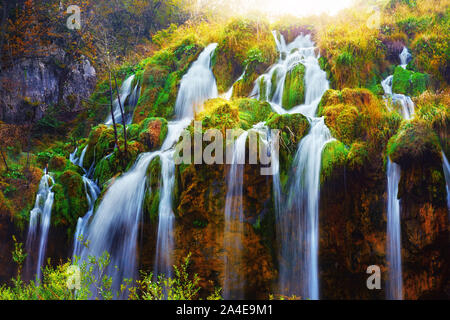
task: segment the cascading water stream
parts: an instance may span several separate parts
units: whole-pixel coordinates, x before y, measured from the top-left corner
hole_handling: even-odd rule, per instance
[[[286,206],[282,204],[283,196],[281,190],[278,159],[271,159],[275,162],[273,181],[275,207],[277,218],[277,233],[280,240],[280,256],[279,287],[280,293],[288,295],[300,295],[304,298],[319,300],[318,258],[319,230],[318,223],[320,188],[321,155],[326,144],[333,140],[323,118],[315,118],[318,105],[323,95],[329,88],[329,83],[326,77],[326,73],[320,68],[316,54],[316,49],[309,35],[301,35],[291,43],[287,45],[283,36],[274,32],[275,41],[281,58],[268,72],[257,79],[255,87],[251,95],[269,101],[274,111],[280,114],[289,113],[300,113],[306,116],[311,125],[310,133],[303,138],[299,145],[293,165],[293,174],[289,186]],[[283,108],[282,101],[286,76],[299,62],[305,66],[305,103],[295,107],[288,111]],[[261,82],[267,90],[261,93]],[[268,95],[276,85],[273,96]],[[272,84],[272,79],[276,79],[276,84]]]
[[[450,218],[450,167],[449,162],[444,152],[442,152],[443,162],[443,169],[445,177],[447,194],[447,205],[449,216],[449,220]]]
[[[215,43],[207,46],[183,77],[181,81],[175,108],[176,114],[176,121],[169,123],[169,133],[162,147],[163,152],[160,157],[162,164],[162,175],[161,197],[159,207],[159,216],[157,242],[154,271],[155,276],[162,273],[170,277],[172,270],[173,234],[174,215],[172,206],[173,194],[175,165],[174,158],[174,150],[173,146],[177,142],[183,131],[190,123],[194,116],[195,112],[200,111],[205,101],[209,99],[218,97],[216,81],[211,70],[211,57],[217,46]]]
[[[51,217],[51,213],[54,199],[54,194],[51,190],[52,188],[53,180],[49,174],[46,171],[41,179],[34,208],[30,211],[30,221],[26,244],[26,251],[29,255],[26,265],[27,272],[31,279],[35,275],[37,281],[40,281],[41,275],[41,268],[42,268],[46,250]],[[37,251],[38,253],[37,261],[35,264],[32,260],[32,253]]]
[[[223,98],[227,100],[229,100],[231,99],[233,95],[234,85],[238,82],[244,78],[246,70],[244,70],[244,71],[240,77],[235,81],[229,90],[222,95]]]
[[[401,238],[400,205],[400,201],[398,198],[398,186],[400,179],[401,171],[400,166],[392,162],[388,157],[387,170],[387,250],[386,257],[389,267],[389,280],[387,284],[386,298],[390,300],[399,300],[403,299],[402,276]],[[382,86],[385,92],[385,101],[392,99],[393,105],[398,104],[401,108],[401,114],[403,118],[408,120],[412,118],[414,114],[414,104],[410,97],[400,94],[395,94],[392,89],[393,81],[393,76],[391,75],[381,82]],[[406,68],[407,64],[412,57],[406,47],[399,56],[401,63],[401,67]]]
[[[121,103],[122,107],[122,108],[125,108],[125,104],[126,100],[130,95],[133,81],[135,77],[135,75],[131,75],[133,76],[128,77],[123,83],[120,89],[119,89],[120,104],[117,98],[113,101],[113,110],[115,121],[118,124],[122,122],[122,114],[120,109],[120,105]],[[112,117],[113,116],[109,115],[105,123],[107,125],[111,125],[113,124]],[[125,113],[125,110],[122,111]]]
[[[112,184],[106,193],[87,228],[86,237],[89,247],[82,248],[81,257],[86,262],[89,256],[99,257],[105,252],[109,253],[111,262],[106,272],[114,278],[113,289],[118,290],[124,278],[131,279],[136,278],[137,266],[137,242],[139,227],[141,221],[143,202],[147,183],[146,175],[147,167],[154,158],[159,157],[162,163],[162,180],[157,241],[157,247],[155,259],[155,274],[164,273],[169,276],[171,272],[171,257],[173,249],[173,229],[174,215],[172,209],[172,196],[174,180],[174,170],[175,166],[173,158],[175,144],[179,139],[183,131],[190,123],[195,113],[207,99],[217,97],[217,88],[215,79],[211,69],[211,56],[218,44],[211,44],[202,52],[182,79],[175,108],[176,112],[176,121],[169,122],[168,133],[160,151],[141,154],[132,168]]]
[[[315,300],[319,299],[318,255],[319,235],[319,220],[320,180],[321,158],[325,145],[333,140],[330,131],[326,126],[323,118],[312,118],[311,123],[311,129],[309,134],[301,141],[294,160],[295,178],[290,182],[288,197],[283,219],[289,219],[283,223],[284,228],[283,240],[284,244],[281,254],[285,260],[285,266],[280,267],[280,285],[283,291],[289,294],[301,294],[302,298]],[[292,281],[299,270],[301,275],[301,281]]]
[[[232,161],[227,180],[228,191],[226,197],[225,210],[224,255],[224,264],[225,268],[224,272],[223,295],[225,299],[243,299],[244,280],[240,269],[242,261],[243,247],[242,248],[244,231],[243,224],[244,219],[243,210],[243,182],[246,157],[246,143],[249,132],[243,132],[236,140],[234,144]]]
[[[90,219],[93,215],[95,203],[97,199],[100,194],[100,190],[96,183],[92,180],[89,177],[92,170],[86,171],[83,166],[84,158],[88,147],[86,146],[82,151],[80,158],[76,158],[75,154],[77,153],[78,148],[75,149],[74,153],[70,155],[70,160],[73,164],[78,166],[82,168],[85,172],[83,176],[83,181],[85,189],[87,201],[88,201],[88,210],[84,216],[78,219],[76,228],[74,236],[74,241],[72,257],[73,261],[78,257],[80,257],[82,251],[85,232]]]
[[[389,264],[389,280],[387,286],[387,298],[391,300],[402,300],[402,270],[401,247],[400,211],[400,202],[397,197],[401,171],[400,166],[394,163],[389,159],[387,166],[387,193],[388,191],[387,207],[387,260]]]

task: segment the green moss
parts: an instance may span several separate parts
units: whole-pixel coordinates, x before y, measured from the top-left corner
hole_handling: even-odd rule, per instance
[[[226,129],[231,129],[235,128],[239,125],[240,121],[239,114],[239,108],[232,102],[219,98],[210,100],[205,103],[203,111],[196,115],[195,120],[197,121],[201,121],[203,130],[214,128],[218,129],[225,133]]]
[[[248,74],[254,79],[254,72],[261,74],[265,69],[273,63],[276,59],[277,54],[270,27],[268,22],[260,19],[236,18],[232,18],[223,29],[217,40],[218,44],[213,60],[213,72],[216,79],[219,92],[225,92],[229,89],[242,73],[246,66]]]
[[[348,166],[349,169],[355,171],[361,170],[365,164],[369,161],[369,150],[367,144],[363,142],[358,141],[358,142],[353,143],[347,156],[347,160]]]
[[[358,135],[359,115],[358,111],[356,107],[351,105],[338,104],[334,106],[328,106],[323,113],[327,126],[329,126],[333,136],[344,143],[344,144],[349,145],[356,139]]]
[[[402,125],[398,133],[389,140],[388,149],[388,154],[392,161],[400,164],[404,167],[411,167],[415,162],[436,164],[437,163],[441,163],[441,149],[438,137],[429,124],[423,120],[418,119],[414,119],[410,121],[405,121]]]
[[[88,168],[94,162],[98,162],[98,161],[114,151],[115,141],[114,132],[113,128],[102,124],[97,126],[92,129],[87,141],[88,148],[86,152],[83,164],[83,167]]]
[[[272,114],[272,109],[269,103],[265,102],[261,102],[255,99],[248,99],[243,98],[243,99],[234,100],[232,104],[237,106],[239,110],[239,116],[242,129],[248,130],[256,124],[264,121]]]
[[[327,144],[324,149],[322,153],[321,166],[321,184],[326,180],[332,176],[335,170],[342,169],[346,166],[347,160],[347,156],[349,152],[345,145],[341,142],[336,140]]]
[[[67,161],[65,157],[57,155],[55,155],[50,159],[49,164],[49,171],[58,171],[62,170],[66,167],[66,163]]]
[[[141,63],[143,65],[142,80],[142,84],[141,95],[134,112],[133,119],[133,123],[139,123],[147,117],[159,117],[170,118],[173,116],[179,83],[182,77],[187,71],[191,64],[201,52],[203,48],[196,37],[190,35],[181,41],[168,48],[158,51],[155,55]]]
[[[304,84],[305,68],[303,64],[299,64],[287,73],[284,86],[283,99],[283,104],[284,108],[288,110],[295,106],[303,104],[305,100],[305,88]]]
[[[168,132],[168,123],[166,119],[162,118],[147,118],[141,122],[138,129],[137,140],[143,144],[147,151],[152,151],[160,148],[166,137]]]
[[[161,180],[160,182],[161,165],[161,161],[159,156],[151,161],[147,170],[147,185],[145,197],[144,202],[144,214],[149,217],[152,223],[157,223],[158,221],[159,208],[160,196],[160,188]]]
[[[88,206],[83,178],[80,174],[71,170],[68,170],[55,177],[55,184],[52,189],[54,193],[54,200],[52,216],[52,224],[56,226],[65,226],[70,237],[73,234],[79,217],[81,217],[86,213]]]
[[[394,93],[402,94],[410,96],[416,96],[420,94],[426,90],[428,82],[428,75],[403,69],[400,65],[395,70],[393,80],[393,84],[392,89]]]
[[[310,128],[310,125],[306,117],[300,114],[282,114],[284,115],[273,114],[266,123],[269,128],[280,130],[280,151],[279,155],[280,165],[280,177],[282,185],[285,185],[289,177],[289,172],[293,160],[295,156],[298,145],[303,138],[308,132]]]

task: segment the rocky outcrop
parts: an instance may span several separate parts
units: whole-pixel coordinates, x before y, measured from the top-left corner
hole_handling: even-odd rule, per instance
[[[30,121],[36,121],[42,118],[50,107],[58,105],[64,106],[64,110],[68,117],[82,108],[81,101],[89,98],[95,87],[96,81],[96,71],[86,57],[80,61],[72,61],[69,65],[64,64],[64,50],[58,50],[53,54],[44,58],[27,59],[19,61],[8,69],[2,71],[0,78],[0,120],[9,123],[24,123]]]

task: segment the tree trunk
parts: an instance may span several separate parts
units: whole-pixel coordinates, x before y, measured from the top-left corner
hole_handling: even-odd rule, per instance
[[[0,151],[3,161],[5,165],[7,173],[9,170],[9,169],[6,158],[4,154],[3,149],[4,148],[0,147]]]
[[[115,140],[118,150],[119,153],[121,153],[120,148],[118,141],[117,129],[115,119],[113,107],[113,95],[112,86],[111,75],[111,71],[109,71],[109,76],[110,94],[110,108],[112,119],[114,131]]]
[[[117,83],[117,80],[115,72],[113,74],[114,76],[115,84],[117,95],[119,105],[121,113],[123,129],[124,137],[124,142],[125,146],[124,147],[125,157],[129,156],[128,155],[127,148],[127,136],[126,123],[124,111],[122,105],[119,91]]]

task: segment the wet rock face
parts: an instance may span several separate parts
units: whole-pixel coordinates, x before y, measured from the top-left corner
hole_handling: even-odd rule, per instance
[[[326,299],[385,299],[385,282],[387,278],[386,257],[386,219],[384,195],[386,182],[383,172],[383,161],[375,161],[366,163],[362,171],[353,171],[345,167],[335,170],[322,186],[321,194],[319,220],[320,232],[319,255],[320,286],[321,298]],[[370,275],[366,273],[367,267],[371,265],[379,265],[382,273],[382,290],[369,290],[366,286],[366,280]]]
[[[191,269],[193,273],[197,273],[201,279],[202,293],[207,295],[213,291],[215,287],[223,287],[224,273],[224,255],[227,254],[224,249],[224,237],[233,236],[233,234],[225,234],[225,205],[227,190],[226,178],[228,166],[224,165],[193,165],[186,168],[177,167],[176,178],[180,195],[175,210],[176,218],[175,239],[175,262],[181,261],[188,253],[192,253],[191,262]],[[241,264],[238,268],[245,280],[245,298],[267,298],[269,293],[273,291],[271,285],[276,275],[271,249],[267,244],[273,243],[274,225],[265,228],[267,219],[274,213],[271,209],[271,179],[260,175],[259,166],[253,165],[246,165],[244,173],[244,185],[243,202],[245,221],[243,222],[244,234],[242,239],[244,251]],[[235,227],[231,226],[231,233]]]
[[[422,299],[431,298],[450,299],[450,251],[448,250],[450,243],[448,211],[447,212],[445,184],[442,169],[438,164],[429,166],[419,162],[410,164],[407,168],[402,165],[402,174],[399,186],[399,196],[401,200],[401,221],[404,294],[405,299]]]
[[[25,123],[31,120],[36,121],[42,118],[50,106],[61,104],[65,106],[69,113],[76,112],[82,109],[81,102],[84,99],[88,99],[94,89],[96,82],[96,74],[95,70],[87,59],[78,62],[74,60],[64,67],[64,52],[59,51],[53,55],[45,58],[33,59],[27,59],[17,62],[9,69],[3,70],[0,79],[0,93],[2,97],[0,100],[0,120],[9,123]]]

